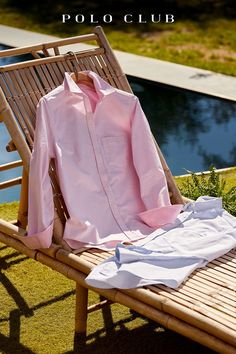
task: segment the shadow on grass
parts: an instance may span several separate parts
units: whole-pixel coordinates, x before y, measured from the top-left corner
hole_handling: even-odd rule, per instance
[[[42,308],[60,301],[62,301],[74,294],[75,294],[75,290],[70,291],[61,295],[55,297],[47,301],[45,301],[36,305],[31,308],[29,307],[27,303],[21,295],[20,293],[7,277],[4,273],[0,273],[0,283],[4,286],[8,293],[12,298],[15,302],[21,315],[26,316],[24,317],[29,317],[33,316],[35,310]]]
[[[15,260],[9,261],[11,262],[6,262],[6,260],[12,257],[13,257],[13,253],[12,255],[8,255],[4,257],[3,256],[0,260],[0,269],[4,269],[5,270],[11,266],[14,265],[21,263],[23,261],[28,259],[28,257],[26,256],[24,256]]]
[[[150,321],[139,327],[131,330],[126,327],[127,324],[135,319],[136,315],[132,315],[125,319],[112,324],[109,329],[101,329],[87,336],[87,342],[92,342],[87,344],[86,344],[85,340],[77,337],[76,350],[66,352],[63,354],[105,354],[109,353],[118,354],[122,353],[123,354],[144,354],[154,353],[163,354],[190,354],[211,354],[215,353],[173,332],[161,328],[156,324]],[[20,335],[20,311],[17,309],[10,312],[10,334],[8,338],[0,333],[0,350],[6,354],[18,353],[35,354],[35,353],[25,346],[19,343]]]
[[[53,298],[47,301],[45,301],[36,305],[33,307],[32,308],[33,311],[37,310],[43,307],[53,304],[57,302],[62,301],[69,297],[70,297],[70,296],[75,294],[75,290],[71,290],[73,291],[68,291],[68,292],[61,295],[56,296]]]
[[[35,353],[25,346],[20,343],[20,322],[21,312],[19,309],[15,309],[10,312],[9,321],[9,337],[5,336],[4,335],[0,333],[0,352],[6,354],[18,353],[31,354],[35,354]]]
[[[6,245],[4,245],[0,247],[0,251],[7,249],[9,247]]]
[[[92,334],[88,335],[86,340],[78,336],[75,340],[75,347],[74,351],[69,351],[63,354],[106,354],[104,353],[123,354],[151,354],[155,353],[162,354],[200,354],[213,354],[214,352],[178,334],[168,330],[165,330],[157,324],[151,321],[149,321],[135,329],[130,329],[126,327],[127,323],[132,321],[138,316],[132,315],[124,320],[113,323],[109,330],[101,329]]]
[[[17,343],[17,348],[14,343],[13,345],[12,339],[4,336],[5,335],[0,334],[0,347],[1,353],[8,354],[24,353],[25,354],[36,354],[28,348],[23,345],[19,343]]]
[[[13,299],[17,306],[21,314],[22,314],[26,317],[29,317],[33,315],[33,311],[30,308],[27,303],[18,290],[14,285],[3,272],[0,271],[0,282],[5,288],[11,298]],[[11,253],[11,254],[1,257],[0,264],[0,268],[5,270],[14,264],[14,265],[22,262],[28,259],[28,257],[21,257],[17,259],[15,259],[9,262],[6,262],[7,260],[15,257],[20,255],[20,253],[16,252]]]

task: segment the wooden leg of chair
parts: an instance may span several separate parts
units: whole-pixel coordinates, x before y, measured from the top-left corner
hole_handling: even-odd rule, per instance
[[[18,218],[17,225],[24,229],[26,229],[27,224],[28,206],[28,174],[26,171],[25,167],[23,167],[22,180],[20,198],[19,209],[18,214]]]
[[[75,325],[74,346],[74,352],[78,353],[80,348],[84,345],[86,344],[86,336],[87,318],[88,296],[88,289],[76,283],[76,298],[75,319]]]
[[[104,326],[106,331],[111,331],[114,323],[113,320],[111,308],[109,303],[108,305],[102,308],[102,312],[103,316]],[[103,301],[105,298],[102,296],[100,296],[100,301]]]

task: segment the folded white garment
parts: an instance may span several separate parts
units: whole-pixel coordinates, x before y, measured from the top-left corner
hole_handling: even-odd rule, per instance
[[[118,288],[125,289],[139,287],[146,285],[157,284],[163,284],[176,289],[196,268],[203,267],[210,261],[226,253],[236,246],[236,218],[223,209],[221,198],[216,198],[204,196],[197,199],[197,201],[189,203],[184,207],[184,211],[178,217],[174,224],[164,226],[142,240],[134,243],[134,245],[126,246],[122,244],[117,244],[115,255],[94,268],[85,281],[90,285],[99,288]]]

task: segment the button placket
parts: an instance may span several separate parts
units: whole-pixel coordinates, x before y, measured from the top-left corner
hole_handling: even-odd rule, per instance
[[[108,177],[106,171],[97,140],[96,131],[94,122],[98,106],[103,102],[98,102],[94,112],[92,110],[88,97],[84,97],[85,103],[85,107],[87,124],[90,137],[94,153],[96,163],[99,176],[101,183],[109,204],[111,211],[113,215],[114,219],[122,232],[129,240],[132,239],[132,231],[124,231],[128,229],[128,228],[123,221],[121,217],[118,209],[115,202],[113,200],[112,194],[109,188]]]

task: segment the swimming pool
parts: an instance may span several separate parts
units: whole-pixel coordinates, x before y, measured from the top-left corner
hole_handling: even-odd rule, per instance
[[[236,165],[236,144],[235,140],[236,124],[236,103],[188,91],[162,85],[132,77],[128,77],[129,81],[134,92],[139,98],[145,113],[149,121],[152,131],[160,146],[171,170],[174,175],[180,175],[186,173],[185,169],[193,171],[200,171],[207,170],[212,163],[218,168]],[[0,124],[0,164],[19,159],[19,155],[15,152],[9,153],[4,149],[10,138],[3,124]],[[19,199],[19,194],[20,186],[17,186],[0,191],[0,203]],[[19,176],[21,172],[21,167],[17,169],[1,172],[0,177],[0,181]],[[1,59],[0,64],[4,65],[10,62],[9,59]],[[13,58],[16,63],[20,58]],[[0,50],[6,48],[5,46],[0,46]]]
[[[199,171],[208,170],[212,163],[217,168],[222,168],[236,165],[236,102],[229,101],[205,95],[141,80],[130,78],[129,80],[136,95],[139,97],[150,124],[151,128],[156,139],[161,147],[162,151],[173,174],[178,175],[184,174],[186,169],[196,172]]]

